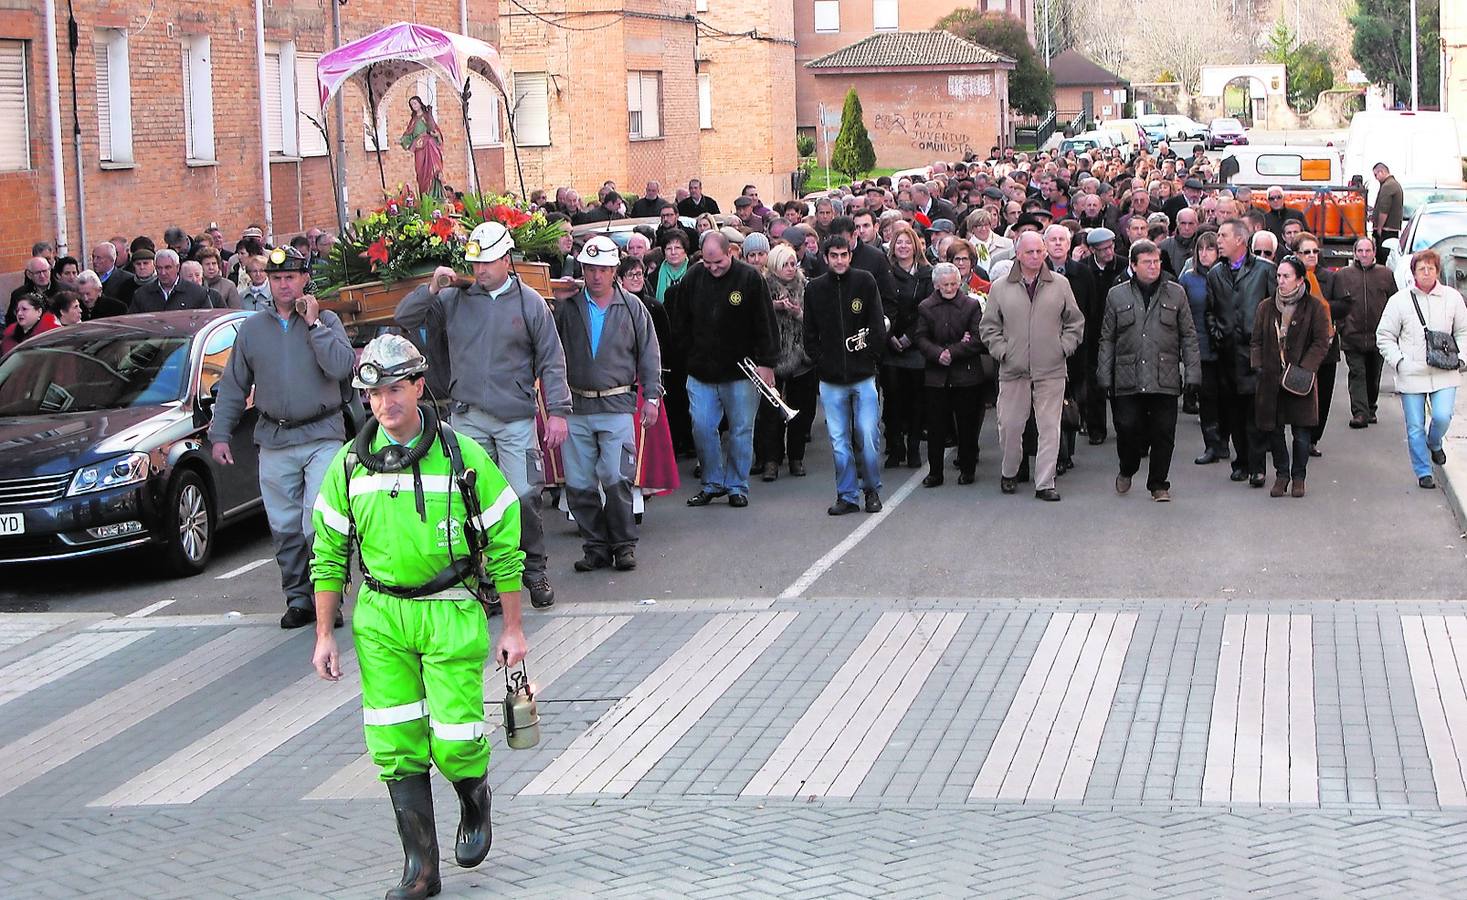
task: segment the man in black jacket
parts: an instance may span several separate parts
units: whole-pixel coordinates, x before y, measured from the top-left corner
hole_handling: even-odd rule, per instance
[[[1104,391],[1100,388],[1097,377],[1098,351],[1105,300],[1111,288],[1125,277],[1125,259],[1117,255],[1115,246],[1116,236],[1109,228],[1090,229],[1085,239],[1091,254],[1083,264],[1085,273],[1089,276],[1085,299],[1088,306],[1080,306],[1086,321],[1082,349],[1085,356],[1086,383],[1082,408],[1089,445],[1099,445],[1105,442],[1107,435],[1107,403]],[[1081,293],[1075,291],[1077,304],[1081,302]]]
[[[191,309],[212,309],[212,305],[204,288],[180,277],[181,266],[178,254],[170,248],[156,252],[154,263],[158,278],[150,283],[140,285],[135,292],[129,309],[130,313],[154,312]]]
[[[816,367],[835,463],[838,500],[827,512],[835,517],[860,510],[856,499],[863,494],[867,513],[880,512],[881,465],[878,438],[880,410],[875,377],[886,338],[886,328],[876,280],[870,273],[852,267],[851,241],[835,233],[823,242],[822,249],[829,271],[807,285],[804,297],[804,345],[807,354]],[[857,472],[857,444],[859,448],[859,480]]]
[[[91,267],[97,276],[102,286],[102,296],[122,304],[124,310],[130,302],[138,284],[133,274],[117,266],[118,251],[112,242],[101,242],[91,249]]]
[[[1276,291],[1276,270],[1274,264],[1248,253],[1249,232],[1246,223],[1236,218],[1224,222],[1219,229],[1219,260],[1207,274],[1207,323],[1218,349],[1218,365],[1222,383],[1219,411],[1221,423],[1232,439],[1235,450],[1230,479],[1236,482],[1247,480],[1256,488],[1264,487],[1267,440],[1257,426],[1255,414],[1256,374],[1249,361],[1254,320],[1258,305]]]
[[[694,178],[689,181],[688,188],[689,196],[682,199],[678,204],[678,211],[681,216],[692,219],[704,213],[715,215],[720,214],[720,209],[716,200],[703,194],[702,185],[699,179]]]
[[[753,429],[760,392],[741,370],[740,362],[747,358],[755,364],[759,379],[772,388],[774,384],[773,366],[779,356],[779,343],[771,296],[761,272],[733,258],[728,238],[718,231],[705,232],[701,243],[702,261],[693,265],[673,290],[675,298],[667,304],[671,328],[685,361],[694,440],[701,469],[702,489],[686,502],[689,506],[704,507],[719,497],[728,496],[730,506],[740,508],[748,506],[748,479],[753,453]],[[719,425],[727,415],[729,430],[726,449],[720,438]]]
[[[849,216],[839,216],[830,221],[829,236],[844,236],[848,242],[851,267],[869,272],[876,280],[880,301],[886,305],[895,302],[896,286],[890,270],[890,262],[879,247],[856,239],[856,220]],[[855,215],[871,215],[868,211],[862,210]],[[819,258],[824,259],[825,255],[823,244]]]

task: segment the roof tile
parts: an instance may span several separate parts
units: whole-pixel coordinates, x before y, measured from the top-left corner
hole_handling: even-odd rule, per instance
[[[914,32],[884,32],[875,34],[806,63],[806,67],[812,69],[882,68],[918,66],[961,66],[1013,64],[1014,60],[989,49],[940,30]]]

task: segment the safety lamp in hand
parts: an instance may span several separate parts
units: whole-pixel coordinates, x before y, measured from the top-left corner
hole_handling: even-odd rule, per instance
[[[538,712],[525,667],[523,663],[518,671],[505,668],[507,693],[504,702],[503,719],[508,746],[513,749],[528,749],[537,745],[540,737]]]

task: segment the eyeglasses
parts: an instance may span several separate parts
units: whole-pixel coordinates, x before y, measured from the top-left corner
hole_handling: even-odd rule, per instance
[[[1255,255],[1271,258],[1275,256],[1276,252],[1275,250],[1267,249],[1260,249],[1255,251]]]
[[[626,279],[642,279],[646,277],[645,271],[639,270],[633,270],[624,273],[622,277]]]
[[[1296,250],[1297,255],[1309,255],[1314,256],[1319,255],[1320,251],[1318,248],[1308,249],[1301,249]]]

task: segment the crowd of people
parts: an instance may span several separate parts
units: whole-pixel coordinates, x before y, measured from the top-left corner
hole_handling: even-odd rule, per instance
[[[750,504],[750,478],[803,477],[815,414],[822,408],[837,473],[831,515],[879,511],[885,470],[926,467],[925,488],[946,484],[948,448],[959,486],[979,479],[979,433],[993,408],[1001,451],[995,479],[1005,495],[1030,482],[1038,500],[1060,501],[1057,479],[1076,465],[1078,437],[1094,447],[1116,437],[1116,493],[1126,494],[1144,462],[1150,498],[1169,502],[1179,412],[1197,416],[1198,466],[1228,462],[1231,480],[1263,489],[1272,456],[1272,496],[1305,496],[1310,460],[1321,456],[1340,357],[1348,368],[1349,428],[1375,424],[1382,371],[1390,366],[1403,399],[1413,473],[1430,488],[1460,375],[1428,337],[1467,341],[1467,310],[1429,251],[1411,258],[1412,284],[1399,292],[1378,243],[1401,230],[1400,190],[1385,165],[1376,166],[1381,198],[1346,267],[1321,266],[1323,244],[1280,190],[1217,186],[1213,161],[1198,146],[1184,159],[1162,143],[1155,152],[1025,153],[995,147],[988,158],[933,164],[925,177],[879,178],[768,206],[748,184],[726,214],[695,178],[666,198],[657,181],[632,200],[607,181],[589,206],[572,187],[534,192],[530,202],[567,227],[638,219],[630,228],[569,232],[549,262],[555,290],[544,298],[513,275],[513,238],[502,228],[475,231],[466,254],[473,278],[445,269],[402,302],[395,323],[434,362],[425,375],[436,412],[487,448],[524,504],[525,583],[537,607],[553,602],[538,508],[548,486],[584,535],[579,571],[632,568],[645,497],[681,487],[678,459],[696,458],[691,506]],[[170,227],[161,241],[120,236],[91,248],[89,267],[39,242],[7,310],[4,350],[52,328],[129,312],[217,307],[295,314],[274,300],[288,274],[290,299],[308,293],[310,268],[332,251],[332,235],[316,228],[291,240],[286,261],[253,225],[231,247],[213,223],[195,236]],[[289,543],[290,599],[300,625],[310,615],[302,551],[310,526],[304,522]],[[326,436],[313,410],[300,408],[279,421],[304,423],[316,443]],[[309,508],[314,475],[278,517],[283,522]],[[312,470],[316,463],[289,456],[279,470]],[[336,363],[325,381],[346,384]]]

